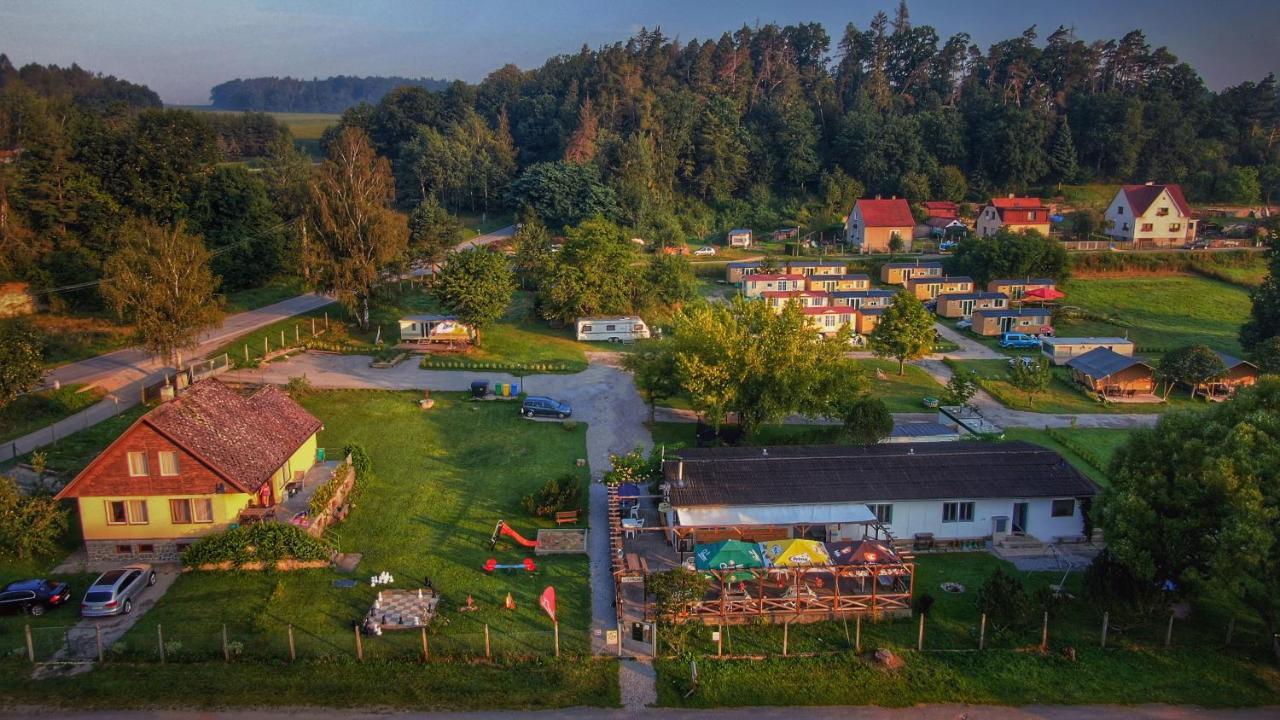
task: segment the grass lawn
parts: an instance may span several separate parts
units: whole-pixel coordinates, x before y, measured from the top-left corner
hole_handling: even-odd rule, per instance
[[[1005,440],[1022,440],[1046,447],[1060,453],[1075,467],[1103,487],[1111,485],[1106,470],[1117,449],[1126,441],[1134,430],[1127,428],[1067,428],[1054,430],[1052,435],[1043,429],[1023,428],[1008,428],[1005,432]]]
[[[1055,188],[1045,191],[1051,194],[1060,194],[1064,199],[1065,203],[1078,209],[1085,208],[1105,210],[1115,195],[1120,186],[1113,184],[1093,183],[1095,184],[1062,185],[1059,191]]]
[[[117,324],[113,319],[105,315],[72,316],[48,313],[39,313],[29,317],[31,322],[41,331],[45,339],[44,358],[46,367],[52,367],[118,350],[130,346],[134,342],[133,330],[131,326]]]
[[[61,420],[97,403],[106,393],[100,388],[71,383],[57,390],[49,389],[21,395],[0,409],[0,443],[14,439]]]
[[[488,363],[498,365],[550,365],[559,368],[561,372],[579,372],[587,368],[585,352],[589,350],[612,350],[618,347],[607,343],[584,343],[576,341],[572,327],[554,328],[536,316],[533,307],[533,294],[521,291],[516,293],[506,315],[498,322],[482,331],[481,346],[473,349],[464,356],[439,356],[439,361],[451,362]],[[437,358],[428,354],[424,366]]]
[[[350,518],[336,529],[343,550],[364,553],[355,580],[387,570],[397,578],[392,587],[420,587],[425,576],[444,594],[442,622],[433,626],[435,652],[483,655],[483,625],[490,624],[495,655],[547,655],[552,649],[551,625],[535,599],[548,584],[557,588],[563,650],[580,654],[589,648],[588,564],[584,555],[538,557],[539,574],[485,574],[480,566],[491,556],[505,563],[518,563],[527,555],[505,541],[492,551],[487,543],[496,521],[503,518],[528,537],[554,522],[529,516],[520,500],[552,478],[571,473],[582,485],[584,511],[588,469],[575,467],[575,460],[586,456],[584,425],[566,431],[560,424],[523,421],[510,403],[468,403],[462,394],[437,393],[435,408],[425,413],[417,407],[418,392],[339,391],[311,393],[301,401],[326,424],[318,441],[334,455],[346,442],[361,442],[371,454],[376,479],[362,488]],[[331,587],[338,574],[328,569],[287,573],[190,573],[180,578],[160,604],[125,638],[131,652],[152,653],[157,622],[194,658],[220,655],[220,627],[226,622],[231,639],[245,642],[244,654],[280,658],[287,654],[286,624],[294,624],[300,657],[349,657],[353,651],[351,622],[362,617],[378,592],[363,582],[348,590]],[[365,639],[366,658],[412,656],[421,652],[419,636],[413,632]],[[481,610],[470,613],[457,612],[470,594]],[[502,601],[510,591],[519,609],[505,610]]]
[[[1003,360],[964,360],[946,359],[950,367],[963,367],[978,373],[980,385],[999,402],[1012,409],[1054,414],[1059,413],[1162,413],[1170,409],[1193,406],[1183,393],[1175,392],[1166,403],[1145,404],[1129,403],[1100,403],[1080,389],[1070,378],[1066,368],[1059,366],[1053,367],[1054,377],[1047,391],[1037,394],[1029,405],[1026,393],[1014,387],[1007,379],[1008,363]]]
[[[1078,307],[1100,318],[1111,318],[1114,322],[1098,319],[1064,319],[1055,323],[1059,336],[1128,336],[1136,343],[1140,351],[1161,352],[1187,344],[1202,343],[1219,350],[1238,355],[1241,351],[1237,337],[1238,330],[1248,315],[1250,304],[1247,291],[1240,287],[1197,276],[1159,276],[1121,279],[1092,278],[1069,281],[1063,289],[1066,294],[1064,305]]]
[[[301,278],[292,276],[273,279],[262,287],[246,289],[232,292],[226,295],[227,302],[223,310],[228,313],[236,313],[255,309],[304,294],[307,290]]]
[[[907,365],[903,376],[898,375],[898,363],[892,360],[860,359],[853,361],[866,370],[872,395],[884,401],[890,412],[928,412],[921,400],[926,396],[936,397],[943,391],[943,387],[919,367]]]
[[[514,218],[512,213],[505,211],[498,211],[485,214],[475,213],[454,213],[456,217],[462,225],[465,237],[469,238],[495,231],[513,224]]]
[[[134,406],[109,419],[59,439],[53,444],[40,449],[46,453],[48,467],[61,473],[63,477],[70,479],[80,472],[86,465],[113,441],[130,425],[151,408],[144,406]],[[30,453],[17,458],[21,462],[30,462]],[[0,471],[7,469],[14,463],[10,462],[0,466]]]
[[[1217,608],[1196,608],[1195,621],[1176,624],[1172,650],[1162,649],[1164,623],[1159,619],[1113,631],[1107,650],[1097,648],[1102,613],[1081,600],[1068,600],[1050,612],[1050,655],[1035,653],[1040,637],[1039,621],[998,635],[989,627],[986,652],[956,652],[976,648],[979,614],[974,602],[976,588],[998,567],[1020,577],[1029,591],[1063,581],[1062,573],[1021,573],[991,554],[928,554],[917,559],[916,593],[937,598],[926,620],[925,652],[915,652],[918,624],[914,618],[862,624],[863,650],[889,647],[905,661],[903,669],[888,672],[853,653],[840,623],[795,624],[789,633],[792,653],[823,653],[814,657],[725,660],[698,658],[699,687],[689,698],[688,661],[669,659],[657,662],[659,703],[668,706],[719,706],[865,704],[904,706],[930,702],[1015,704],[1038,703],[1136,703],[1161,702],[1218,706],[1263,705],[1280,701],[1280,673],[1268,662],[1266,646],[1257,623],[1240,618],[1236,631],[1248,624],[1247,638],[1237,634],[1237,646],[1227,650],[1220,647],[1227,617]],[[729,631],[726,652],[780,656],[782,630],[776,626],[733,626]],[[715,653],[709,629],[696,634],[692,649],[703,656]],[[1066,578],[1070,594],[1080,597],[1082,578],[1077,571]],[[964,584],[964,594],[943,593],[938,586],[945,580]],[[1077,648],[1077,661],[1071,662],[1059,652],[1067,644]]]

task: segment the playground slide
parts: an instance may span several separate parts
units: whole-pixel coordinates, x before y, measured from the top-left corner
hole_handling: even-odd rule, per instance
[[[499,521],[497,531],[495,534],[500,533],[511,538],[517,543],[525,547],[537,548],[539,544],[536,540],[529,540],[521,535],[503,521]]]

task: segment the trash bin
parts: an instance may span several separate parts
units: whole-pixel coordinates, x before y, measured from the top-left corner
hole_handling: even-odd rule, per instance
[[[316,453],[316,462],[321,463],[325,462],[326,454],[325,448],[317,448]]]
[[[473,381],[470,386],[472,396],[476,398],[482,398],[488,394],[488,381]]]

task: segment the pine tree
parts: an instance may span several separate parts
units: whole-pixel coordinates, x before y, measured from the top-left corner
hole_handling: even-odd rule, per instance
[[[1060,185],[1064,182],[1070,182],[1078,172],[1076,151],[1071,131],[1067,117],[1063,115],[1059,121],[1048,154],[1048,164],[1051,177]]]
[[[596,152],[596,143],[599,130],[599,123],[589,96],[583,102],[580,108],[578,126],[570,137],[566,147],[564,159],[568,162],[579,164],[585,164],[590,162],[594,159]]]

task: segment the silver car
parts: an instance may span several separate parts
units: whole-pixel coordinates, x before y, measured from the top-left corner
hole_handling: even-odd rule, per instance
[[[102,617],[132,613],[133,601],[145,588],[155,584],[156,575],[150,564],[137,563],[110,570],[99,576],[88,589],[81,604],[81,615],[85,617]]]

